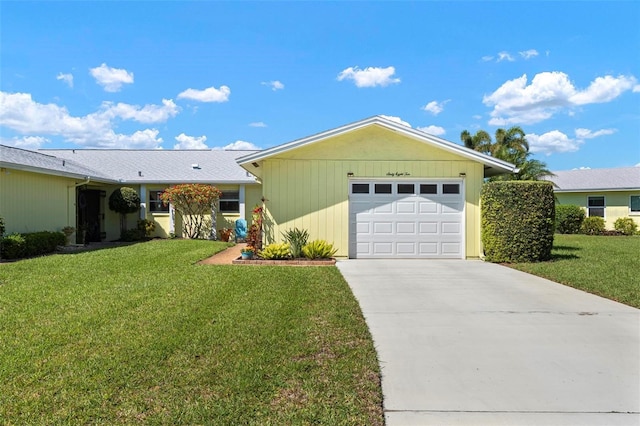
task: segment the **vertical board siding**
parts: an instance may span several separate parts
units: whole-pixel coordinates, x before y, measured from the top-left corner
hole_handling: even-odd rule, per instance
[[[16,232],[23,233],[43,231],[58,231],[67,226],[75,226],[75,213],[68,210],[75,204],[75,200],[68,198],[75,195],[74,186],[76,182],[74,179],[27,172],[11,169],[4,169],[0,174],[0,215],[4,218],[7,234]]]
[[[349,221],[348,180],[347,173],[353,173],[356,178],[390,179],[387,173],[409,173],[409,177],[393,177],[393,179],[450,178],[459,178],[459,173],[466,173],[465,184],[465,196],[466,256],[472,258],[480,256],[479,209],[480,192],[483,179],[483,165],[472,161],[399,161],[315,160],[303,160],[274,158],[263,161],[264,175],[263,195],[269,200],[266,204],[267,228],[266,243],[282,241],[281,233],[295,227],[306,229],[310,234],[310,239],[324,239],[334,244],[338,250],[337,256],[344,257],[348,256]]]

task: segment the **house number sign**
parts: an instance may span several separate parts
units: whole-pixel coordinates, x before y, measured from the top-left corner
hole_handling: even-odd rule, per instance
[[[410,173],[408,172],[387,172],[386,175],[389,176],[397,176],[395,177],[402,176],[410,176]]]

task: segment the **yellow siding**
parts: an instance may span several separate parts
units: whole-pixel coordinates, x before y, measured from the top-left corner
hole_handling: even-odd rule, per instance
[[[614,223],[618,218],[625,217],[631,217],[640,227],[640,214],[635,213],[633,214],[630,213],[630,195],[640,196],[640,191],[619,191],[614,192],[608,192],[570,193],[555,193],[558,203],[567,205],[571,204],[583,207],[587,212],[588,196],[605,196],[605,225],[607,229],[614,229]]]
[[[0,215],[5,219],[6,233],[12,233],[17,232],[24,233],[42,231],[58,231],[67,226],[75,226],[75,181],[69,178],[59,177],[3,168],[0,172]]]
[[[409,173],[408,179],[433,178],[459,178],[460,173],[465,173],[465,195],[466,257],[473,258],[480,257],[480,220],[479,207],[480,191],[483,179],[483,165],[463,158],[388,131],[369,128],[302,148],[263,161],[263,194],[267,198],[265,216],[265,238],[267,242],[281,241],[281,232],[294,227],[308,229],[311,239],[324,239],[333,243],[338,250],[337,256],[348,257],[348,230],[349,210],[347,173],[353,173],[355,178],[391,178],[386,173]],[[363,145],[373,148],[363,150]]]

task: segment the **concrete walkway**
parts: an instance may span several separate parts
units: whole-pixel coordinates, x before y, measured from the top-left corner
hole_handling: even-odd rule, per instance
[[[381,365],[385,415],[388,425],[640,425],[640,310],[595,296],[502,266],[478,261],[440,260],[347,260],[336,263],[359,302],[373,337]]]

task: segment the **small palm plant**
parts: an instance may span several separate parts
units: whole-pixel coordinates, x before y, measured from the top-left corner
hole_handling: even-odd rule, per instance
[[[297,228],[293,228],[288,230],[282,234],[285,242],[289,244],[292,259],[304,257],[303,256],[302,248],[306,245],[308,241],[309,235],[307,230],[302,230]]]

